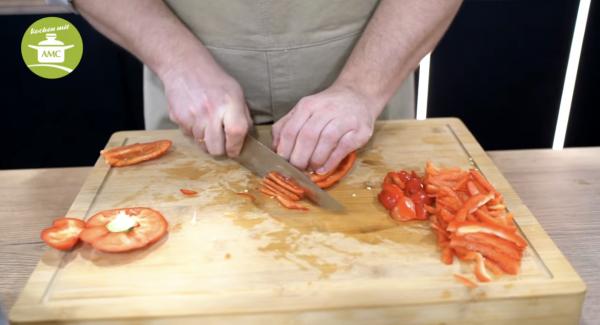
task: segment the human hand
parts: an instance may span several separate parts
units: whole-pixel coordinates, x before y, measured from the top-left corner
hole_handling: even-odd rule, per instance
[[[350,87],[335,85],[319,93],[302,98],[290,112],[274,124],[272,129],[273,137],[273,147],[279,155],[301,170],[309,168],[320,174],[325,173],[336,167],[345,156],[366,144],[372,135],[376,117],[377,105],[368,98]]]
[[[171,70],[162,77],[169,106],[169,115],[171,120],[180,126],[181,130],[187,135],[192,135],[204,151],[216,156],[226,154],[231,157],[239,155],[246,135],[252,123],[247,105],[246,105],[242,89],[238,82],[228,75],[214,63],[215,66],[201,69],[187,63],[187,68]]]

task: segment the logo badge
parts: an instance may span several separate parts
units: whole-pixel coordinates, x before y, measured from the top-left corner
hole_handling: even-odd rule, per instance
[[[83,43],[80,35],[77,29],[67,20],[57,17],[48,17],[37,20],[24,33],[21,44],[21,51],[23,59],[28,68],[35,74],[41,77],[49,79],[55,79],[64,77],[74,71],[81,59],[83,52]]]

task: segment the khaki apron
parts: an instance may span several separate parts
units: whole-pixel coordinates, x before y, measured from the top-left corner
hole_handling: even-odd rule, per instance
[[[184,0],[166,0],[167,4],[183,22],[204,44],[222,67],[240,83],[251,111],[254,122],[258,124],[274,122],[289,112],[301,98],[327,88],[336,78],[377,5],[378,0],[220,0],[205,1]],[[161,81],[152,71],[144,66],[144,97],[146,129],[177,128],[168,118],[167,102]],[[380,119],[414,118],[414,79],[411,74],[389,102]]]

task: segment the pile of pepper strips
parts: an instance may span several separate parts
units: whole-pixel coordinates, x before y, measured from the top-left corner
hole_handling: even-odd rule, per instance
[[[479,282],[490,282],[493,274],[497,276],[504,274],[518,275],[523,252],[527,245],[526,241],[519,235],[513,217],[504,204],[503,197],[476,169],[465,171],[458,168],[437,168],[428,162],[425,169],[425,175],[422,179],[413,172],[389,172],[384,179],[378,199],[390,212],[391,218],[402,221],[427,219],[425,211],[430,215],[431,225],[437,236],[437,242],[441,252],[441,261],[446,264],[452,264],[455,257],[462,261],[473,262],[475,275]],[[456,279],[471,288],[477,285],[462,275],[455,275]]]

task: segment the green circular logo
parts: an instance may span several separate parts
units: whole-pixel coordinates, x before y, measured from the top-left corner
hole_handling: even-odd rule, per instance
[[[24,33],[21,44],[21,51],[24,62],[31,71],[41,77],[49,79],[55,79],[63,77],[69,74],[76,68],[80,61],[83,53],[83,43],[80,35],[77,29],[67,20],[57,17],[48,17],[37,20]]]

